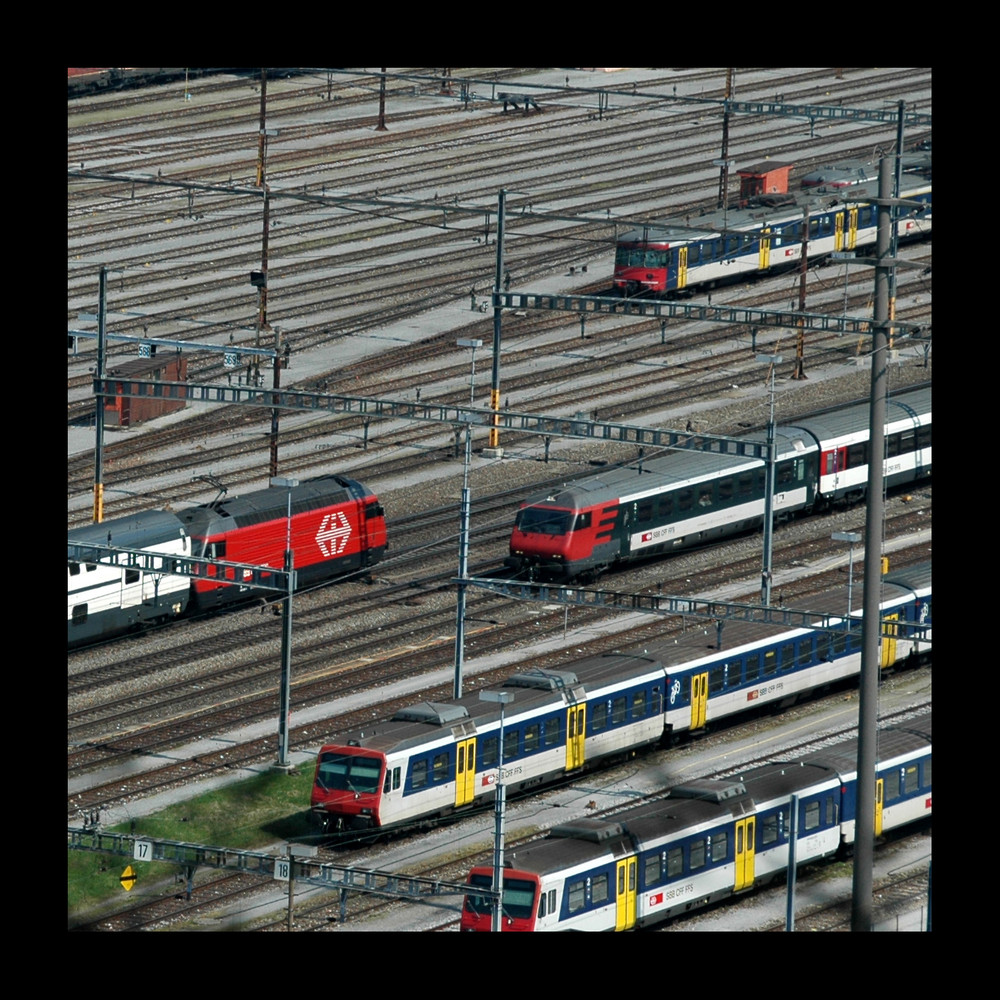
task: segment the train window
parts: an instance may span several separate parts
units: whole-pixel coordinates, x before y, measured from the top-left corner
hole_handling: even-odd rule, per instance
[[[654,686],[651,692],[650,699],[650,710],[651,714],[657,715],[661,713],[662,709],[662,692],[658,686]]]
[[[820,824],[820,805],[818,801],[810,801],[804,804],[803,813],[803,830],[808,831],[816,829]]]
[[[554,717],[545,721],[544,726],[544,745],[549,746],[562,742],[562,717]]]
[[[931,448],[931,427],[927,427],[921,427],[917,430],[916,437],[916,448],[919,449]]]
[[[854,468],[867,464],[868,460],[868,443],[864,442],[852,445],[847,450],[847,467]]]
[[[613,725],[620,725],[626,721],[626,697],[623,695],[613,699],[611,709],[611,720]]]
[[[885,440],[885,454],[887,458],[891,458],[897,456],[900,450],[900,434],[890,434]]]
[[[573,525],[573,530],[582,530],[590,527],[591,523],[591,512],[584,512],[576,515],[575,521]]]
[[[606,902],[609,897],[609,885],[607,872],[594,877],[592,881],[591,902],[595,905]]]
[[[590,714],[590,726],[592,732],[597,732],[603,730],[607,725],[607,717],[608,703],[602,702],[595,703]]]
[[[543,917],[548,913],[556,913],[556,890],[552,889],[547,892],[540,892],[538,916]]]
[[[80,566],[78,563],[70,562],[68,564],[69,574],[72,576],[79,575],[80,571]]]
[[[776,478],[779,486],[786,486],[795,481],[795,473],[794,462],[785,462],[778,465]]]
[[[847,636],[845,632],[837,632],[832,634],[830,649],[832,654],[831,659],[839,658],[844,655],[846,651],[847,641]]]
[[[567,908],[569,913],[573,913],[583,909],[585,902],[585,884],[583,880],[579,880],[570,884],[567,891]]]
[[[520,735],[519,730],[505,731],[503,737],[503,752],[504,760],[511,760],[518,756],[519,737]]]
[[[658,513],[659,517],[664,518],[668,517],[672,514],[673,508],[673,497],[669,494],[661,495],[658,501]]]
[[[706,861],[706,843],[704,838],[700,838],[691,842],[689,853],[689,867],[691,871],[699,869],[705,865]]]
[[[827,796],[825,800],[826,811],[825,824],[827,826],[835,825],[837,821],[837,808],[835,800],[832,796]]]
[[[774,843],[778,840],[778,818],[777,814],[770,814],[758,818],[758,826],[760,833],[760,840],[762,847]]]
[[[392,786],[393,790],[398,790],[401,782],[401,768],[397,766],[392,771]]]
[[[387,770],[384,781],[383,788],[383,793],[389,793],[391,790],[392,776],[391,772]]]
[[[709,689],[710,693],[715,693],[722,690],[724,683],[724,665],[719,665],[712,668],[709,673]]]
[[[448,753],[442,753],[434,756],[432,766],[432,779],[434,783],[438,783],[449,778],[449,757]]]
[[[710,838],[711,856],[712,863],[715,863],[726,860],[728,856],[728,832],[721,832]]]
[[[915,791],[917,786],[917,768],[916,764],[912,764],[908,767],[904,767],[896,777],[899,783],[896,794],[899,795],[904,795],[908,792]]]
[[[885,775],[883,782],[883,802],[889,802],[899,797],[901,793],[900,781],[901,777],[901,773],[898,769],[894,769]]]
[[[127,584],[133,584],[138,582],[140,578],[139,570],[131,568],[126,568],[124,575],[124,582]]]
[[[72,611],[72,624],[77,625],[84,623],[88,617],[88,604],[81,604],[74,607]]]
[[[899,453],[903,454],[907,454],[915,450],[916,433],[914,429],[909,429],[898,435],[899,443]],[[894,440],[897,435],[892,435]]]
[[[483,738],[480,744],[481,749],[480,754],[480,761],[484,769],[498,765],[498,738],[494,736]]]
[[[813,638],[804,638],[799,641],[798,652],[796,658],[796,666],[803,667],[811,663],[815,658],[813,650]]]
[[[682,511],[688,510],[692,507],[694,500],[694,494],[692,489],[686,489],[679,492],[677,496],[677,510]]]
[[[711,506],[713,501],[711,489],[700,491],[698,503],[703,508]]]
[[[726,503],[732,499],[735,491],[735,481],[731,476],[718,483],[717,489],[720,502]]]
[[[653,502],[650,498],[637,505],[637,520],[641,523],[648,523],[652,520],[653,514]]]
[[[932,788],[932,757],[927,757],[923,763],[922,772],[923,770],[923,778],[921,787],[928,788]]]
[[[785,670],[791,670],[795,663],[794,646],[793,642],[782,645],[779,659],[780,665],[780,669]]]
[[[646,713],[646,692],[641,690],[633,693],[631,714],[633,720],[643,718]]]
[[[527,533],[541,533],[559,535],[567,534],[573,519],[572,512],[529,507],[519,511],[515,519],[515,525],[518,530]]]
[[[771,649],[764,652],[764,664],[763,673],[765,677],[773,676],[777,670],[777,650]]]
[[[683,852],[681,847],[675,847],[668,850],[667,854],[666,869],[667,878],[679,876],[683,870]]]
[[[413,762],[411,773],[411,787],[415,789],[427,786],[427,760],[417,760]]]
[[[745,659],[745,678],[747,682],[756,681],[760,675],[760,653],[753,653],[747,655]]]
[[[538,749],[540,744],[541,728],[540,723],[535,723],[526,726],[524,733],[524,749],[525,753],[531,753]]]
[[[643,875],[643,886],[648,888],[657,884],[661,877],[661,856],[657,853],[646,856],[645,861]]]

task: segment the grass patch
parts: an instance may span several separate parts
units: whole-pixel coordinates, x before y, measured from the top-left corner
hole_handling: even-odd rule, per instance
[[[281,841],[307,842],[313,831],[309,819],[308,806],[312,776],[311,767],[290,772],[271,771],[168,807],[161,811],[106,829],[110,832],[217,847],[250,850],[263,850]],[[176,866],[159,861],[139,862],[129,858],[80,850],[68,850],[68,914],[72,917],[120,900],[125,891],[118,880],[126,866],[131,864],[137,876],[136,887],[149,887],[175,878],[179,872]]]

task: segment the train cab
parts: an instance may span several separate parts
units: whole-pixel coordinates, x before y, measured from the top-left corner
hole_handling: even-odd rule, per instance
[[[503,877],[501,919],[501,931],[520,932],[535,931],[539,916],[544,918],[546,898],[541,895],[540,879],[537,874],[522,872],[512,868],[505,868]],[[494,871],[492,867],[482,866],[472,869],[468,877],[470,892],[464,897],[459,931],[478,932],[492,931],[493,911],[492,897],[473,890],[480,889],[492,890]]]
[[[323,832],[342,829],[365,830],[380,826],[380,802],[384,775],[386,771],[386,759],[383,753],[352,746],[324,746],[318,755],[311,795],[311,810],[315,825]]]
[[[504,562],[519,571],[526,570],[534,576],[561,578],[580,575],[612,561],[617,553],[608,526],[614,524],[617,505],[613,505],[605,515],[600,509],[591,510],[572,507],[573,497],[568,494],[557,501],[547,497],[527,501],[517,513],[509,545],[509,556]],[[606,522],[602,540],[597,537],[598,525]]]

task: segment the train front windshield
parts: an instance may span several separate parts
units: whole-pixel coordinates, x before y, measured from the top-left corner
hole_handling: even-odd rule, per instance
[[[502,914],[513,919],[525,919],[532,917],[534,902],[534,883],[528,880],[505,877],[502,894]],[[466,909],[477,914],[492,914],[492,902],[488,897],[470,891],[466,896],[465,903]],[[492,876],[482,875],[473,873],[470,878],[470,890],[476,887],[492,889]]]
[[[373,793],[378,790],[381,773],[381,758],[372,756],[350,755],[333,752],[327,752],[320,755],[316,777],[316,785],[327,792],[337,790],[364,793]]]
[[[523,533],[538,533],[556,535],[563,535],[570,531],[573,525],[574,517],[574,512],[529,507],[519,511],[516,517],[515,527]]]

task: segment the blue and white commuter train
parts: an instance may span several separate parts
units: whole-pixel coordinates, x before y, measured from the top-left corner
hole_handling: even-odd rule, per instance
[[[801,865],[836,855],[855,842],[858,786],[856,737],[802,757],[778,760],[725,778],[693,780],[672,789],[665,798],[600,818],[585,818],[553,828],[546,837],[520,847],[504,866],[500,928],[504,931],[619,931],[654,925],[727,898],[746,894],[786,872],[794,836],[794,863]],[[879,731],[874,803],[874,832],[876,837],[929,819],[932,814],[931,712]],[[473,867],[462,911],[462,931],[491,931],[492,902],[478,890],[492,888],[494,872],[491,861]]]
[[[862,626],[857,607],[848,622],[845,588],[809,600],[809,612],[787,627],[736,620],[696,629],[637,648],[582,658],[555,669],[520,670],[503,681],[503,689],[514,696],[501,717],[497,704],[481,700],[477,692],[446,702],[425,702],[327,742],[318,752],[311,798],[312,817],[321,832],[372,831],[424,823],[480,806],[494,800],[500,762],[499,733],[503,732],[502,761],[504,786],[511,797],[585,771],[588,767],[755,708],[788,706],[814,691],[859,675],[862,655]],[[929,652],[932,595],[929,562],[882,578],[880,668],[919,661]]]

